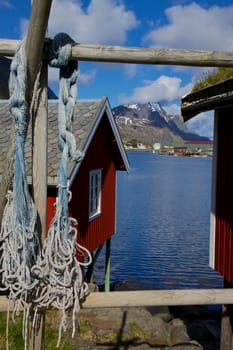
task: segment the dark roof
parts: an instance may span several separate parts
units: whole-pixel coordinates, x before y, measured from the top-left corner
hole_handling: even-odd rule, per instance
[[[184,141],[184,144],[189,144],[193,145],[191,144],[195,145],[193,144],[198,145],[213,145],[213,141],[209,140],[211,141]]]
[[[108,99],[105,97],[100,100],[93,100],[77,101],[74,112],[73,131],[74,135],[75,135],[77,148],[85,153],[97,127],[104,113],[106,113],[112,128],[118,147],[120,156],[122,157],[122,162],[124,166],[121,170],[128,169],[128,161],[114,120],[111,111],[109,104]],[[48,103],[48,184],[57,184],[57,174],[60,157],[60,152],[58,148],[57,139],[58,131],[57,120],[58,100],[49,100]],[[0,134],[0,174],[2,174],[4,166],[4,159],[7,153],[9,139],[8,132],[10,129],[12,121],[8,108],[9,108],[8,101],[0,101],[0,130],[2,131]],[[25,156],[27,167],[27,173],[29,176],[29,181],[30,183],[31,169],[31,137],[30,126],[29,128],[27,142],[25,152]],[[77,171],[76,167],[79,167],[75,162],[71,161],[69,165],[69,176],[72,177],[72,173]]]
[[[217,109],[233,105],[233,78],[225,80],[194,92],[192,92],[183,97],[181,101],[181,112],[185,122],[190,119],[199,113],[215,109]]]
[[[12,59],[5,57],[0,57],[0,99],[8,99],[9,97],[9,91],[8,84],[10,72],[10,67]],[[52,90],[48,87],[48,99],[57,99],[57,97]]]
[[[10,71],[10,68],[11,60],[5,57],[0,57],[0,78],[1,76],[0,83],[0,98],[3,99],[8,99],[9,97],[8,83]]]

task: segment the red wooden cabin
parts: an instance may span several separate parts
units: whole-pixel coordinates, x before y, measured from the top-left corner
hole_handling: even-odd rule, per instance
[[[211,227],[210,228],[210,266],[214,268],[224,277],[225,285],[233,285],[233,106],[233,78],[227,80],[203,89],[185,96],[182,100],[182,113],[186,121],[201,112],[211,110],[215,110],[214,117],[214,143],[212,187]]]
[[[231,78],[211,86],[185,96],[182,100],[182,111],[185,121],[199,113],[210,110],[214,110],[214,145],[213,160],[212,183],[212,197],[210,235],[210,266],[217,270],[224,278],[224,287],[233,289],[233,135],[233,79]],[[225,305],[223,309],[221,333],[221,349],[233,349],[233,310],[232,305]]]
[[[72,192],[72,199],[70,203],[70,215],[78,220],[78,239],[79,243],[89,249],[90,252],[99,251],[106,241],[109,246],[111,237],[116,231],[116,171],[125,171],[129,167],[127,158],[115,121],[113,117],[108,99],[105,97],[100,100],[78,101],[76,105],[74,115],[73,130],[76,140],[77,148],[83,152],[84,156],[81,163],[70,162],[69,167],[70,188]],[[58,133],[57,124],[57,120],[58,100],[49,100],[48,111],[48,199],[47,223],[49,224],[54,214],[54,206],[57,191],[56,187],[60,154],[57,144],[57,137]],[[1,130],[8,130],[11,123],[11,118],[8,111],[8,102],[0,101],[0,126]],[[7,133],[0,137],[0,174],[4,166],[3,161],[7,146]],[[31,165],[31,143],[29,139],[26,149],[26,160],[28,168],[29,181],[30,183]],[[27,136],[30,140],[30,128]]]

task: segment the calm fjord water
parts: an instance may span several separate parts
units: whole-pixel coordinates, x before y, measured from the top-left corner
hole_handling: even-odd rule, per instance
[[[208,266],[211,188],[212,158],[200,158],[161,156],[148,152],[129,152],[130,173],[118,173],[117,194],[117,222],[116,233],[112,239],[111,258],[111,282],[127,282],[151,288],[167,289],[172,288],[214,288],[222,286],[222,277]]]

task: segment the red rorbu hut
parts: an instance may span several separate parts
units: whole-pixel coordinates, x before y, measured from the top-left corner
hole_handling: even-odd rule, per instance
[[[189,94],[182,99],[182,114],[185,121],[204,111],[215,110],[214,117],[214,140],[213,161],[212,184],[211,226],[210,229],[210,266],[217,270],[224,278],[225,282],[225,286],[233,286],[233,191],[233,139],[232,135],[233,125],[233,80],[232,78],[219,83]]]
[[[72,192],[72,197],[69,208],[71,216],[78,220],[78,237],[79,243],[87,248],[93,254],[93,264],[89,272],[93,270],[94,263],[99,253],[105,242],[107,242],[106,249],[108,253],[106,261],[109,264],[110,248],[110,241],[111,237],[116,231],[116,171],[124,171],[128,170],[129,166],[127,158],[115,121],[113,117],[108,99],[104,97],[100,100],[93,100],[77,101],[74,113],[73,132],[76,138],[77,148],[83,152],[84,157],[80,163],[70,162],[69,169],[70,188]],[[55,208],[54,206],[57,190],[57,178],[60,155],[58,148],[57,136],[58,134],[57,122],[58,100],[49,100],[48,107],[48,193],[47,221],[48,225],[53,217]],[[8,109],[8,101],[0,101],[0,128],[5,131],[0,138],[0,174],[2,174],[4,166],[4,157],[6,153],[8,145],[8,135],[7,131],[10,129],[11,119]],[[27,145],[25,154],[27,165],[28,182],[31,183],[31,133],[29,128],[28,137],[29,141]],[[105,277],[105,289],[109,290],[109,266],[105,269],[108,273]]]
[[[233,139],[232,135],[233,125],[233,79],[231,78],[217,84],[210,86],[189,94],[182,99],[182,113],[185,121],[204,111],[214,110],[214,134],[212,180],[212,190],[210,236],[210,251],[209,256],[210,266],[218,271],[224,278],[224,288],[233,288]],[[232,305],[225,305],[223,308],[221,332],[221,349],[232,349],[233,345],[233,310]]]

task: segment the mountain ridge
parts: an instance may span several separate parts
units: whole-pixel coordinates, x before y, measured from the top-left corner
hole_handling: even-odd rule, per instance
[[[192,132],[188,129],[180,115],[172,115],[166,112],[165,108],[163,108],[161,102],[149,102],[145,103],[125,104],[112,108],[112,112],[117,124],[124,143],[130,143],[132,140],[143,143],[147,145],[152,145],[158,142],[164,145],[167,144],[180,144],[186,141],[209,141],[208,137],[198,135],[197,133]]]

